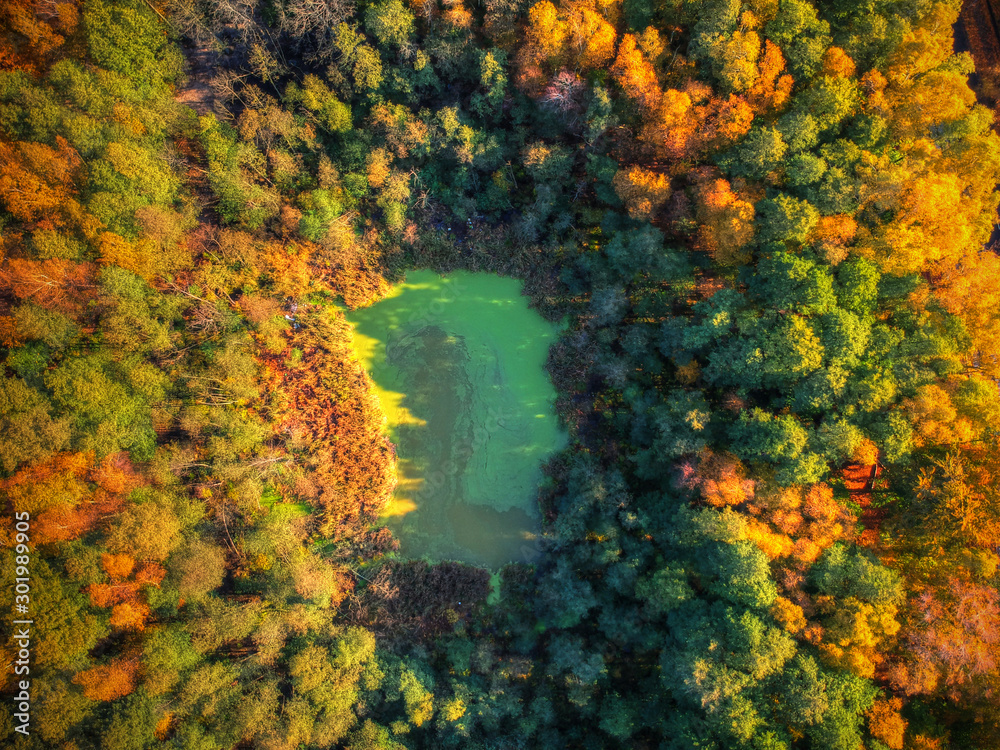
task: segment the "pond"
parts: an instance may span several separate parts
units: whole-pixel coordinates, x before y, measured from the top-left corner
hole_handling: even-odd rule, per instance
[[[459,560],[496,569],[508,562],[528,562],[536,556],[539,519],[536,496],[543,462],[567,443],[553,410],[555,391],[544,368],[549,347],[560,330],[530,309],[520,281],[484,273],[455,272],[443,277],[431,271],[411,271],[389,296],[370,307],[349,312],[346,317],[354,326],[354,348],[374,382],[387,418],[390,437],[397,449],[399,486],[384,515],[400,542],[403,556],[436,560]]]

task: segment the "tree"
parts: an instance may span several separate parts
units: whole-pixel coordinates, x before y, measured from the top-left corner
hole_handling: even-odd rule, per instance
[[[556,7],[547,0],[533,4],[529,11],[528,43],[522,47],[518,57],[521,82],[530,86],[532,82],[544,77],[544,75],[539,67],[542,63],[554,66],[560,64],[566,41],[566,31],[564,23],[559,19]]]
[[[350,734],[347,739],[346,750],[401,750],[404,746],[392,740],[388,729],[374,722],[370,719],[366,719],[361,728]]]
[[[103,726],[100,737],[101,747],[110,750],[142,750],[155,742],[154,733],[157,722],[157,713],[154,700],[141,689],[123,700],[115,703],[110,715]]]
[[[801,726],[818,725],[830,708],[830,700],[826,690],[825,677],[819,665],[811,656],[797,654],[785,675],[782,686],[781,712],[791,720],[794,725]]]
[[[640,132],[640,140],[647,144],[653,153],[675,159],[690,158],[704,143],[706,134],[702,131],[703,121],[695,107],[692,97],[688,92],[671,88],[666,90],[655,102],[652,110],[642,118],[642,128]]]
[[[915,489],[920,509],[928,529],[934,529],[937,538],[983,547],[1000,528],[1000,508],[994,483],[997,466],[989,454],[997,444],[995,436],[984,445],[960,451],[952,450],[944,456],[934,460],[920,471]]]
[[[400,671],[398,689],[403,701],[407,718],[412,725],[419,727],[431,719],[434,711],[434,694],[429,688],[433,688],[433,683],[427,685],[414,671],[404,666]]]
[[[648,111],[652,111],[658,103],[662,95],[653,66],[646,58],[639,47],[636,37],[632,34],[625,34],[620,41],[617,56],[611,68],[612,75],[624,91],[627,96]]]
[[[724,162],[731,174],[760,179],[779,166],[788,148],[778,129],[765,127],[755,127],[749,133],[736,147],[727,154]]]
[[[768,38],[781,47],[789,66],[790,71],[797,79],[806,80],[811,79],[820,68],[824,54],[830,43],[830,26],[827,21],[819,19],[816,8],[804,0],[781,0],[779,13],[764,27]]]
[[[121,352],[146,353],[150,352],[161,353],[169,349],[175,339],[171,334],[171,324],[179,320],[181,311],[186,303],[156,293],[143,278],[122,268],[108,266],[101,272],[100,279],[101,294],[98,299],[103,308],[101,321],[104,340]]]
[[[206,153],[209,169],[208,182],[219,199],[219,213],[226,223],[253,230],[259,228],[269,219],[278,214],[280,206],[280,198],[272,189],[260,185],[262,157],[254,146],[237,142],[236,133],[210,115],[200,119],[200,138]]]
[[[24,463],[35,463],[68,446],[71,438],[70,417],[54,414],[53,405],[43,394],[27,385],[22,379],[16,378],[4,378],[0,388],[0,462],[7,473]]]
[[[561,557],[557,562],[555,570],[549,574],[539,592],[538,600],[539,614],[556,627],[570,627],[579,622],[598,603],[589,582],[582,580],[571,570],[568,561]]]
[[[817,145],[819,138],[819,125],[814,117],[809,113],[797,108],[777,120],[777,127],[790,152],[795,153],[811,150]]]
[[[78,688],[58,678],[49,680],[32,679],[32,702],[40,708],[35,726],[39,735],[43,741],[51,745],[64,741],[73,730],[92,718],[93,703]]]
[[[831,46],[824,52],[823,59],[823,66],[822,71],[825,76],[834,78],[840,77],[849,79],[855,77],[856,69],[856,65],[849,55],[841,47]]]
[[[871,735],[881,741],[891,750],[901,750],[904,746],[904,738],[908,722],[898,713],[902,707],[902,701],[898,698],[886,700],[877,700],[867,714],[869,731]]]
[[[749,255],[744,249],[752,241],[754,234],[754,205],[742,195],[734,191],[728,181],[721,179],[707,179],[696,187],[697,204],[696,215],[702,225],[699,229],[699,239],[718,264],[725,265],[740,265],[749,261]]]
[[[1,51],[6,63],[20,69],[31,70],[33,66],[48,62],[47,58],[64,43],[66,37],[75,31],[78,21],[78,8],[69,4],[59,4],[45,12],[39,12],[31,3],[14,0],[0,10],[0,21],[13,39],[5,39]]]
[[[868,552],[857,548],[850,548],[842,544],[836,544],[825,552],[823,556],[810,570],[810,578],[820,592],[837,597],[854,597],[868,602],[900,604],[904,594],[902,579],[899,574],[882,565]]]
[[[81,685],[85,694],[89,699],[97,701],[113,701],[136,691],[142,661],[134,655],[130,654],[119,657],[77,673],[73,678],[73,682]]]
[[[203,599],[210,593],[221,585],[226,571],[226,563],[223,551],[219,546],[203,538],[196,538],[188,540],[171,554],[169,561],[172,582],[176,585],[180,597],[187,601],[197,602]]]
[[[770,614],[781,627],[789,633],[794,635],[806,627],[807,622],[804,616],[802,607],[783,597],[779,596],[775,601],[770,610]]]
[[[641,579],[636,583],[635,590],[637,596],[652,615],[663,615],[678,607],[694,597],[694,592],[688,581],[688,573],[683,567],[675,565],[668,565],[657,570],[650,577]]]
[[[108,533],[107,544],[112,551],[130,554],[140,560],[164,561],[180,542],[179,536],[182,528],[182,519],[179,515],[180,505],[168,493],[148,491],[133,494],[134,502],[121,513]]]
[[[668,175],[651,171],[638,167],[633,167],[629,171],[618,171],[613,179],[613,186],[620,199],[624,202],[630,216],[637,219],[650,219],[672,194]]]
[[[153,629],[147,633],[143,646],[143,667],[146,690],[153,695],[162,695],[172,690],[179,682],[183,674],[198,664],[201,658],[191,645],[191,636],[176,624]]]
[[[572,5],[567,16],[566,33],[568,46],[581,72],[603,68],[614,56],[616,36],[614,27],[598,13],[582,5]]]
[[[48,312],[28,308],[15,315],[18,324],[24,327],[27,336],[53,340],[60,345],[65,345],[69,328],[63,316],[76,317],[81,311],[85,290],[92,287],[93,264],[60,260],[36,261],[12,258],[8,260],[0,270],[0,287],[17,297],[43,308]]]
[[[914,428],[915,447],[959,445],[975,439],[977,432],[973,423],[965,416],[960,417],[948,391],[936,384],[929,384],[920,387],[913,398],[906,399],[902,406]]]
[[[964,219],[966,213],[961,195],[965,185],[954,175],[946,173],[934,173],[905,182],[895,206],[897,217],[874,236],[866,248],[868,255],[881,265],[882,269],[899,275],[917,271],[932,264],[955,262],[964,254],[964,249],[974,244],[974,228]]]
[[[380,44],[391,47],[398,47],[405,43],[409,37],[413,33],[414,21],[413,15],[407,10],[400,0],[381,0],[368,7],[365,16],[365,25],[368,31],[377,39]]]
[[[905,634],[902,640],[907,658],[890,668],[894,687],[909,695],[943,693],[956,697],[975,694],[977,678],[995,670],[998,664],[1000,639],[997,629],[1000,613],[1000,597],[993,586],[972,581],[967,575],[955,575],[942,582],[942,586],[924,590],[913,602],[914,615],[920,623]]]
[[[836,130],[842,122],[856,111],[859,103],[858,85],[849,77],[838,76],[822,78],[794,98],[795,110],[807,112],[813,119],[819,132],[825,134]]]
[[[734,453],[745,460],[765,461],[776,465],[780,468],[776,477],[782,485],[816,483],[826,473],[827,467],[818,455],[806,450],[810,434],[794,416],[787,414],[779,417],[757,408],[741,414],[739,420],[729,429]]]
[[[763,201],[756,207],[762,218],[757,232],[761,242],[781,242],[804,243],[819,221],[818,210],[808,202],[783,193],[774,198]]]
[[[348,20],[354,11],[354,3],[340,0],[333,2],[326,0],[293,0],[286,5],[286,11],[281,18],[281,26],[292,38],[297,45],[307,50],[307,59],[322,62],[329,60],[335,53],[336,30],[339,24]]]
[[[757,265],[755,277],[755,292],[763,300],[766,307],[783,312],[792,311],[801,315],[812,315],[830,312],[837,304],[832,277],[826,266],[816,263],[801,255],[790,253],[777,244],[766,246],[771,252],[763,256]]]
[[[876,698],[877,690],[871,683],[848,672],[831,673],[823,670],[811,656],[797,655],[781,681],[781,699],[779,711],[795,726],[800,727],[816,742],[826,747],[848,750],[861,744],[861,725],[864,713],[870,709]]]
[[[714,595],[732,603],[756,609],[767,609],[773,604],[777,595],[777,588],[771,577],[767,557],[749,540],[731,543],[715,542],[708,545],[699,567],[708,580],[707,589]]]
[[[136,0],[90,0],[84,6],[83,23],[90,55],[101,67],[126,75],[134,84],[152,87],[165,79],[170,80],[179,72],[179,52],[167,43],[157,16],[150,7]]]
[[[877,663],[883,660],[879,652],[881,644],[900,630],[900,624],[895,618],[898,610],[895,605],[885,603],[873,604],[861,601],[852,596],[837,602],[834,614],[824,621],[824,642],[819,645],[820,654],[827,664],[847,669],[864,678],[874,678]]]
[[[762,49],[761,37],[754,31],[735,30],[732,36],[718,44],[713,51],[721,65],[721,69],[717,72],[723,91],[727,93],[731,92],[742,93],[751,89],[756,82],[758,75],[758,63]]]
[[[781,108],[790,97],[794,82],[791,75],[783,74],[786,64],[784,55],[779,47],[768,38],[764,43],[764,50],[759,63],[759,73],[755,84],[748,93],[748,98],[755,112],[763,113]]]
[[[352,114],[350,106],[339,101],[332,91],[317,75],[307,74],[303,80],[303,85],[300,90],[294,83],[289,83],[286,88],[285,95],[286,100],[300,103],[303,107],[314,115],[314,121],[318,122],[322,127],[331,132],[349,132],[352,128]]]

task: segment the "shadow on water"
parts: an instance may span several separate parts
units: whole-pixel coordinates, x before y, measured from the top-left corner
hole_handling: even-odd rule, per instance
[[[385,517],[401,541],[401,551],[408,556],[461,560],[495,568],[509,561],[530,561],[535,553],[538,528],[537,489],[543,460],[566,443],[551,406],[556,394],[543,368],[549,346],[559,331],[527,307],[520,282],[487,274],[456,273],[443,278],[431,272],[412,272],[391,296],[368,308],[347,315],[355,327],[355,349],[376,384],[400,461],[400,485]]]

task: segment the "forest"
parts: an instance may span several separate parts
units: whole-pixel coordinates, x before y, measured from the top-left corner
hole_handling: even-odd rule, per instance
[[[973,56],[954,52],[959,0],[8,0],[0,4],[0,564],[1,745],[19,750],[191,750],[628,748],[638,750],[993,750],[1000,748],[1000,262],[992,239],[1000,198],[1000,138],[992,109],[972,90]],[[379,301],[411,270],[488,272],[520,280],[537,314],[565,325],[545,364],[569,443],[546,462],[536,501],[542,520],[538,557],[492,571],[465,563],[406,558],[381,516],[397,485],[397,458],[371,378],[354,354],[345,312]],[[31,617],[30,672],[20,670],[18,618]]]

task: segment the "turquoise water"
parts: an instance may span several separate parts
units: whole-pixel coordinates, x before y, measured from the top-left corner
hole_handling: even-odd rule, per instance
[[[413,271],[385,299],[346,315],[355,328],[355,351],[375,383],[399,459],[399,486],[384,515],[407,556],[460,560],[494,568],[511,561],[530,561],[536,553],[539,516],[536,503],[542,463],[567,441],[552,408],[556,393],[544,368],[549,346],[560,330],[529,308],[520,281],[483,273],[455,272],[444,277],[429,271]]]

